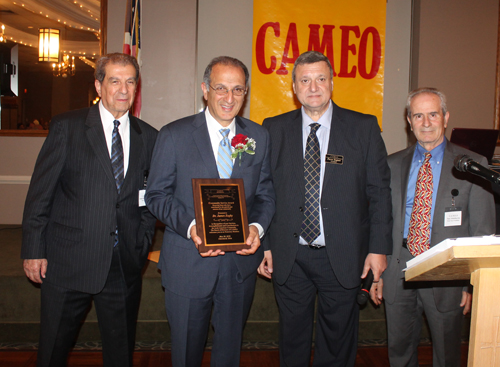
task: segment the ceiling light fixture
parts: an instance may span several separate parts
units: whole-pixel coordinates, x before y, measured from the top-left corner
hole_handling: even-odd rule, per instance
[[[48,28],[39,28],[39,61],[54,62],[59,62],[59,35],[60,31],[58,29]]]

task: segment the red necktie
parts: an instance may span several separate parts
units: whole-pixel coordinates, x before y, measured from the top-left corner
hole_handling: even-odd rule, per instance
[[[433,187],[433,179],[432,170],[430,162],[431,154],[426,152],[424,161],[419,170],[416,183],[414,202],[410,220],[408,236],[407,237],[407,245],[408,249],[413,256],[417,256],[430,248],[430,229]]]

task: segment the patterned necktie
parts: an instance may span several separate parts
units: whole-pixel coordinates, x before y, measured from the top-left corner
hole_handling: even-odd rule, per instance
[[[124,157],[122,144],[121,137],[118,130],[120,123],[118,120],[113,120],[114,128],[112,134],[111,160],[116,186],[119,194],[124,180]],[[118,227],[115,230],[115,239],[114,246],[116,247],[119,241],[118,236]]]
[[[114,128],[112,134],[111,162],[112,166],[117,189],[119,193],[124,180],[124,157],[121,138],[118,129],[119,124],[121,123],[117,120],[113,120]]]
[[[219,131],[222,136],[218,149],[217,166],[220,178],[229,179],[231,176],[233,166],[233,162],[231,156],[231,148],[230,143],[228,137],[230,129],[220,129]]]
[[[301,237],[310,245],[320,234],[319,204],[321,159],[319,141],[316,133],[321,125],[317,123],[312,124],[310,124],[311,130],[307,140],[304,161],[305,195],[305,204],[304,217],[301,230]]]
[[[433,179],[432,170],[430,162],[431,154],[426,151],[424,161],[419,170],[416,183],[414,203],[411,215],[407,240],[407,245],[408,249],[413,256],[417,256],[430,248],[430,229],[433,186]]]

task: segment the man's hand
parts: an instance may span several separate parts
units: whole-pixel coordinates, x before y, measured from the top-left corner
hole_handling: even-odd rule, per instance
[[[370,290],[370,295],[373,302],[377,305],[381,303],[383,296],[383,282],[381,278],[382,273],[386,269],[387,265],[387,258],[385,254],[379,254],[369,253],[365,260],[362,276],[360,277],[364,279],[367,275],[369,270],[371,269],[373,273],[374,278],[372,286]]]
[[[246,245],[252,246],[250,248],[241,250],[236,252],[236,254],[241,255],[251,255],[255,253],[260,246],[260,241],[259,232],[257,227],[253,225],[249,225],[249,235],[246,241]]]
[[[190,232],[191,238],[195,245],[197,250],[202,243],[201,237],[197,236],[196,225],[192,226]],[[199,254],[203,257],[213,257],[226,254],[225,253],[219,249],[215,250],[210,250],[207,252],[201,253]]]
[[[382,303],[383,295],[383,280],[381,277],[377,283],[373,282],[373,283],[370,290],[370,297],[373,303],[378,306]]]
[[[264,251],[264,257],[258,269],[258,274],[259,274],[269,279],[273,278],[272,277],[273,269],[273,262],[271,250],[268,250]]]
[[[48,261],[45,259],[25,259],[23,263],[23,267],[26,275],[30,280],[36,283],[42,283],[42,278],[45,278],[47,269]]]
[[[462,297],[460,305],[460,307],[464,307],[463,311],[463,315],[465,315],[471,311],[472,298],[472,294],[466,291],[462,291]]]

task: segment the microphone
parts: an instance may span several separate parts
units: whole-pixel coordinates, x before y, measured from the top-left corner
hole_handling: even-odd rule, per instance
[[[372,285],[374,278],[373,274],[371,269],[370,269],[366,277],[363,279],[360,290],[358,292],[357,299],[357,303],[361,306],[367,303],[368,299],[370,299],[370,289]]]
[[[497,185],[500,185],[500,174],[481,165],[473,160],[467,155],[457,155],[454,161],[454,166],[458,171],[463,172],[469,172],[479,176]]]

